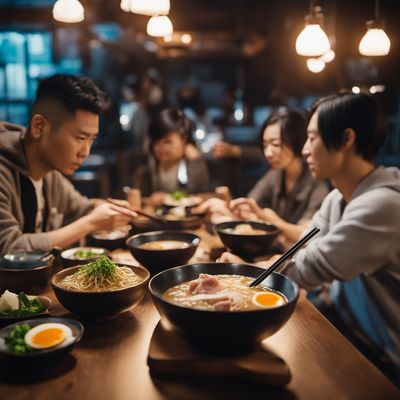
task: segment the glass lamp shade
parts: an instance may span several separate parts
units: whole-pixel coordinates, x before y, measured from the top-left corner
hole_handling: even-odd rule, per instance
[[[84,20],[84,9],[81,3],[77,0],[57,0],[53,7],[53,18],[58,21],[62,22],[71,23],[75,23],[80,22]]]
[[[131,0],[121,0],[120,5],[120,6],[123,11],[130,12],[130,8]]]
[[[162,15],[168,15],[170,8],[170,0],[130,0],[130,11],[134,13],[145,15],[153,16]],[[122,7],[122,1],[121,3],[121,9]]]
[[[328,37],[319,24],[307,24],[300,34],[298,36],[296,40],[296,53],[303,56],[314,57],[320,56],[326,53],[330,50],[330,45]]]
[[[334,60],[335,56],[335,53],[331,48],[327,53],[323,54],[320,58],[326,63],[328,63]]]
[[[307,67],[310,71],[314,73],[318,73],[325,69],[325,63],[322,59],[318,58],[309,58],[311,59],[307,59],[306,63]]]
[[[359,51],[362,55],[367,56],[384,56],[388,54],[390,50],[391,43],[389,38],[384,30],[380,28],[375,27],[369,28],[361,40],[359,46]]]
[[[170,36],[173,32],[173,26],[171,20],[167,17],[169,16],[154,16],[149,19],[147,26],[147,33],[149,36],[158,37]]]

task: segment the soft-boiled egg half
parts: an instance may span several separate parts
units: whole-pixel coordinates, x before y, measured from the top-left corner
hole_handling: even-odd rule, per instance
[[[258,292],[253,295],[252,299],[252,303],[257,306],[263,308],[270,308],[282,305],[286,303],[286,302],[283,296],[277,293],[273,292]]]
[[[45,323],[37,326],[33,328],[27,332],[24,339],[26,344],[32,348],[37,349],[45,349],[56,346],[66,341],[70,341],[72,337],[72,333],[71,329],[67,326],[63,324],[59,323]]]

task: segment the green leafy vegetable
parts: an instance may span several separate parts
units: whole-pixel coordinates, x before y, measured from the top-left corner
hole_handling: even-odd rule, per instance
[[[179,199],[185,198],[189,196],[185,191],[175,191],[170,193],[171,197],[176,200],[181,200]]]
[[[93,261],[81,267],[75,274],[83,274],[89,277],[95,277],[99,281],[112,280],[116,278],[117,274],[117,269],[116,265],[112,263],[108,257],[103,257]]]
[[[19,309],[0,312],[0,317],[23,317],[42,312],[45,310],[45,306],[42,304],[38,298],[34,298],[30,300],[24,292],[22,292],[18,295],[19,305]]]
[[[20,354],[28,353],[34,350],[25,344],[24,338],[26,334],[31,328],[31,326],[27,324],[21,324],[13,328],[13,329],[5,339],[5,342],[9,350],[12,352]]]
[[[103,257],[103,255],[94,252],[90,249],[86,250],[79,250],[77,251],[73,254],[75,258],[80,259],[99,258]]]

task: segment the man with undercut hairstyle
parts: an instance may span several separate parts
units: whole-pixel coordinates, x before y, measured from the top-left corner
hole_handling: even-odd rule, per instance
[[[14,249],[48,251],[54,247],[66,247],[93,231],[102,230],[110,230],[126,225],[134,214],[121,207],[102,202],[95,202],[79,194],[64,175],[72,175],[80,166],[88,155],[98,133],[99,115],[107,105],[107,99],[104,93],[88,78],[62,74],[58,74],[42,80],[39,84],[32,110],[28,129],[0,121],[0,255]]]

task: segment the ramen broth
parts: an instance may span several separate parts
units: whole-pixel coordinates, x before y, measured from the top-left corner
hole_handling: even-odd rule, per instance
[[[244,235],[265,235],[268,233],[264,230],[258,229],[253,228],[250,224],[239,224],[233,228],[229,228],[225,229],[225,232],[233,234]]]
[[[225,311],[242,311],[257,310],[276,307],[288,303],[287,298],[279,292],[266,287],[260,286],[250,287],[248,286],[255,278],[238,275],[231,275],[223,274],[212,276],[217,279],[220,286],[220,291],[204,294],[194,294],[190,287],[199,280],[186,281],[170,288],[163,293],[162,298],[167,301],[183,306],[196,309],[214,311],[218,310]],[[231,299],[231,305],[228,309],[215,307],[220,302],[226,301],[226,297]]]
[[[140,248],[148,250],[168,250],[181,249],[186,248],[190,246],[190,244],[182,241],[176,240],[159,240],[157,241],[153,241],[144,243],[139,246]]]

